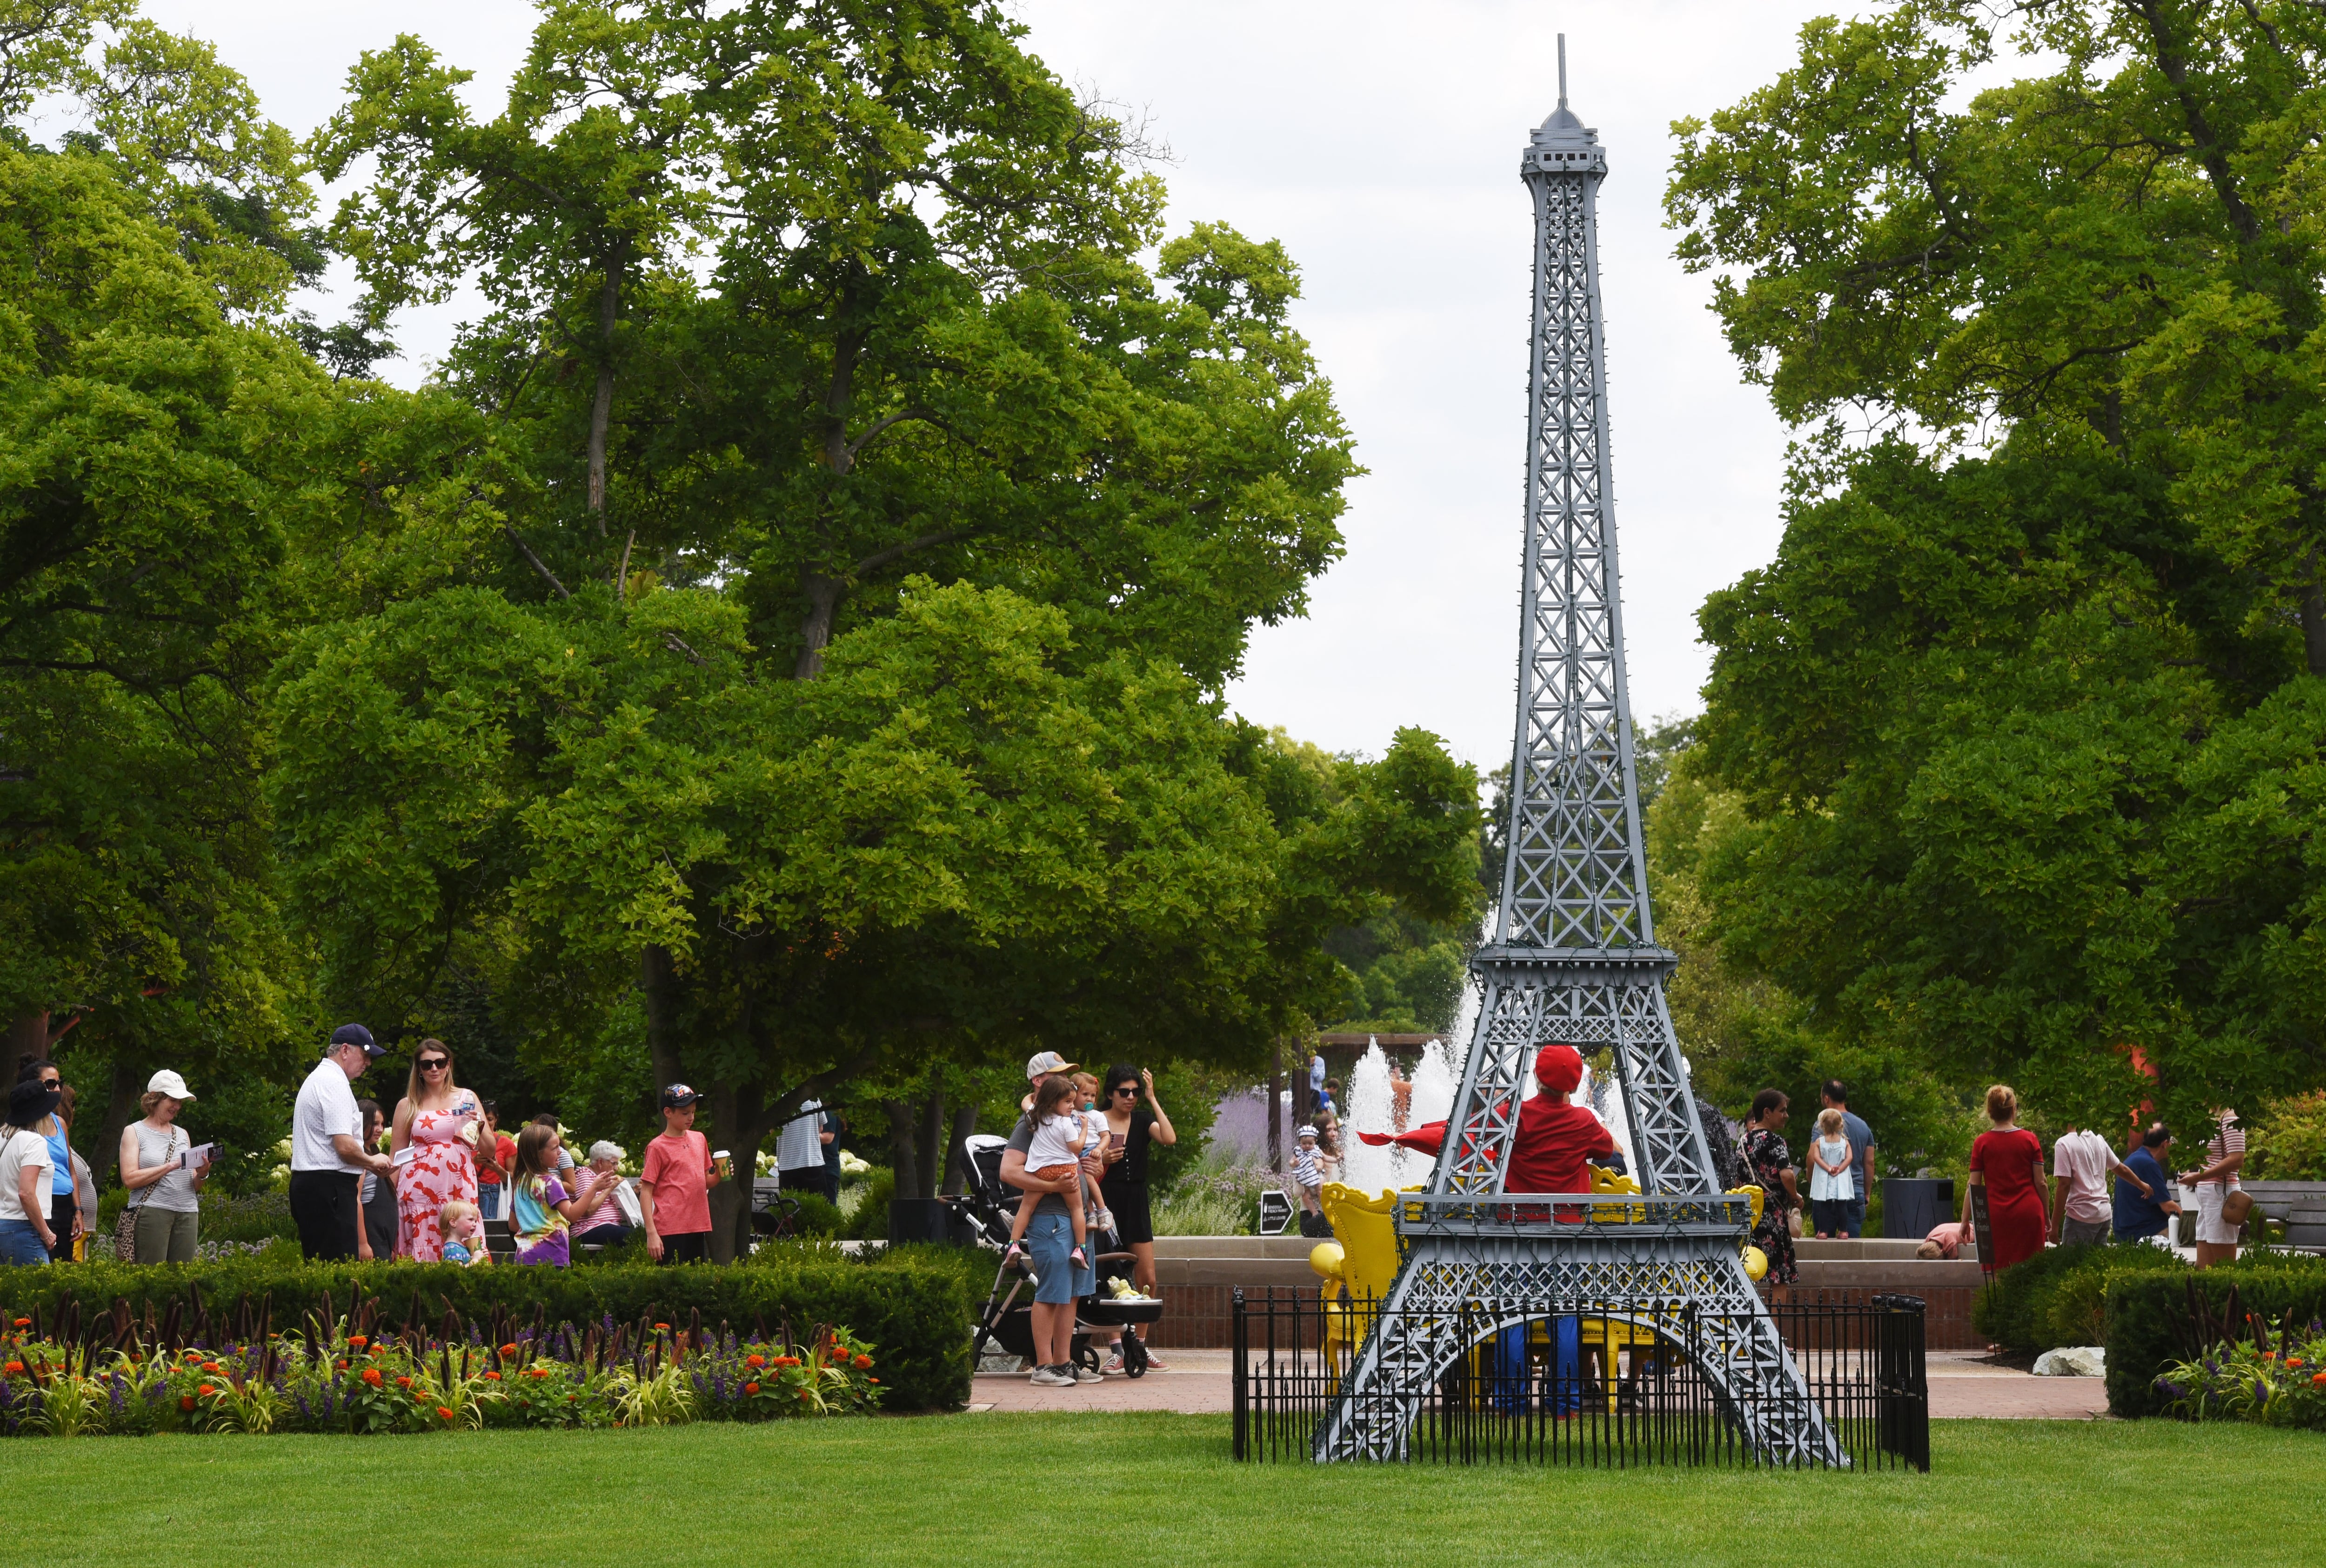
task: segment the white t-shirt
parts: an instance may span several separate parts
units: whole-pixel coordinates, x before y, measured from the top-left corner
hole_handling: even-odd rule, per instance
[[[2115,1153],[2106,1139],[2097,1133],[2087,1129],[2069,1132],[2055,1142],[2052,1174],[2069,1184],[2061,1200],[2066,1218],[2082,1224],[2113,1220],[2113,1208],[2107,1182],[2115,1164]]]
[[[291,1170],[298,1172],[340,1172],[360,1174],[364,1167],[343,1161],[332,1142],[333,1134],[342,1134],[359,1142],[362,1132],[362,1118],[347,1073],[328,1056],[307,1076],[295,1099]]]
[[[1079,1113],[1054,1115],[1037,1121],[1025,1163],[1029,1170],[1078,1163],[1084,1153],[1070,1146],[1069,1140],[1080,1122]],[[1085,1135],[1084,1152],[1091,1147]]]
[[[791,1120],[784,1124],[777,1135],[777,1164],[779,1171],[822,1170],[826,1164],[820,1136],[823,1119],[820,1100],[806,1101]]]
[[[20,1129],[8,1138],[5,1146],[0,1147],[0,1220],[28,1222],[33,1217],[26,1213],[21,1200],[21,1174],[26,1166],[37,1167],[46,1173],[54,1170],[46,1138],[38,1133]],[[49,1193],[51,1177],[45,1175],[36,1178],[36,1192],[44,1196]],[[45,1209],[41,1217],[47,1217]]]

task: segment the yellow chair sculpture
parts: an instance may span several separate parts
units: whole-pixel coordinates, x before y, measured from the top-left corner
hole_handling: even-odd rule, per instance
[[[1364,1305],[1386,1298],[1400,1266],[1394,1217],[1398,1195],[1386,1190],[1372,1198],[1341,1183],[1328,1183],[1321,1189],[1321,1207],[1337,1241],[1320,1244],[1310,1252],[1310,1266],[1324,1279],[1325,1353],[1335,1385],[1346,1356],[1355,1351],[1370,1322]]]

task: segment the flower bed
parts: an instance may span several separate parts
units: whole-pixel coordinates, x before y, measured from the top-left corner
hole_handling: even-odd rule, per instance
[[[2124,1417],[2195,1412],[2182,1406],[2191,1384],[2173,1369],[2199,1366],[2246,1345],[2256,1358],[2262,1350],[2304,1355],[2281,1342],[2289,1335],[2305,1341],[2316,1333],[2305,1326],[2326,1318],[2326,1262],[2302,1254],[2256,1253],[2208,1270],[2112,1278],[2106,1301],[2107,1375],[2110,1413]],[[2168,1381],[2182,1388],[2179,1395],[2167,1390]]]
[[[842,1324],[880,1348],[885,1408],[906,1410],[958,1406],[969,1393],[969,1298],[961,1272],[908,1254],[871,1262],[843,1261],[837,1248],[805,1247],[764,1252],[748,1265],[662,1267],[648,1264],[609,1264],[566,1269],[412,1263],[323,1264],[261,1257],[183,1266],[79,1265],[0,1269],[0,1322],[20,1316],[48,1326],[73,1318],[77,1342],[98,1334],[103,1347],[127,1349],[131,1339],[153,1345],[264,1346],[280,1332],[304,1333],[312,1321],[329,1325],[357,1303],[376,1299],[391,1339],[411,1332],[451,1341],[455,1358],[469,1331],[447,1332],[445,1323],[528,1325],[543,1341],[558,1323],[635,1326],[641,1321],[730,1327],[740,1341],[787,1339],[784,1325]]]
[[[2216,1343],[2204,1356],[2172,1364],[2154,1382],[2166,1413],[2190,1420],[2232,1419],[2265,1424],[2326,1431],[2326,1324],[2314,1318],[2303,1325],[2282,1322],[2275,1337],[2265,1331],[2259,1339]]]
[[[154,1433],[413,1433],[516,1427],[633,1427],[710,1420],[751,1421],[870,1414],[884,1397],[874,1347],[841,1327],[817,1326],[801,1343],[689,1321],[542,1327],[446,1323],[443,1334],[387,1331],[375,1299],[328,1324],[312,1318],[302,1332],[255,1336],[223,1324],[217,1343],[119,1331],[110,1315],[83,1326],[72,1308],[51,1325],[19,1315],[0,1332],[0,1435],[65,1436]]]

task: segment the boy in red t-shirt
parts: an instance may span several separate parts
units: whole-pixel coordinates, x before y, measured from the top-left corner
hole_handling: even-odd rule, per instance
[[[651,1257],[665,1262],[707,1261],[711,1223],[706,1192],[720,1181],[703,1136],[692,1130],[698,1094],[682,1082],[666,1087],[661,1095],[666,1131],[648,1143],[638,1184],[647,1244]]]

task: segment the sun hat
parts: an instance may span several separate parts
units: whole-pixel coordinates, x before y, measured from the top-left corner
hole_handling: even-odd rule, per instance
[[[148,1081],[147,1092],[157,1092],[177,1100],[191,1101],[196,1098],[178,1072],[165,1069],[156,1072]]]
[[[1026,1074],[1029,1081],[1049,1074],[1062,1072],[1075,1067],[1076,1063],[1065,1060],[1057,1052],[1047,1050],[1031,1055],[1027,1062]]]

